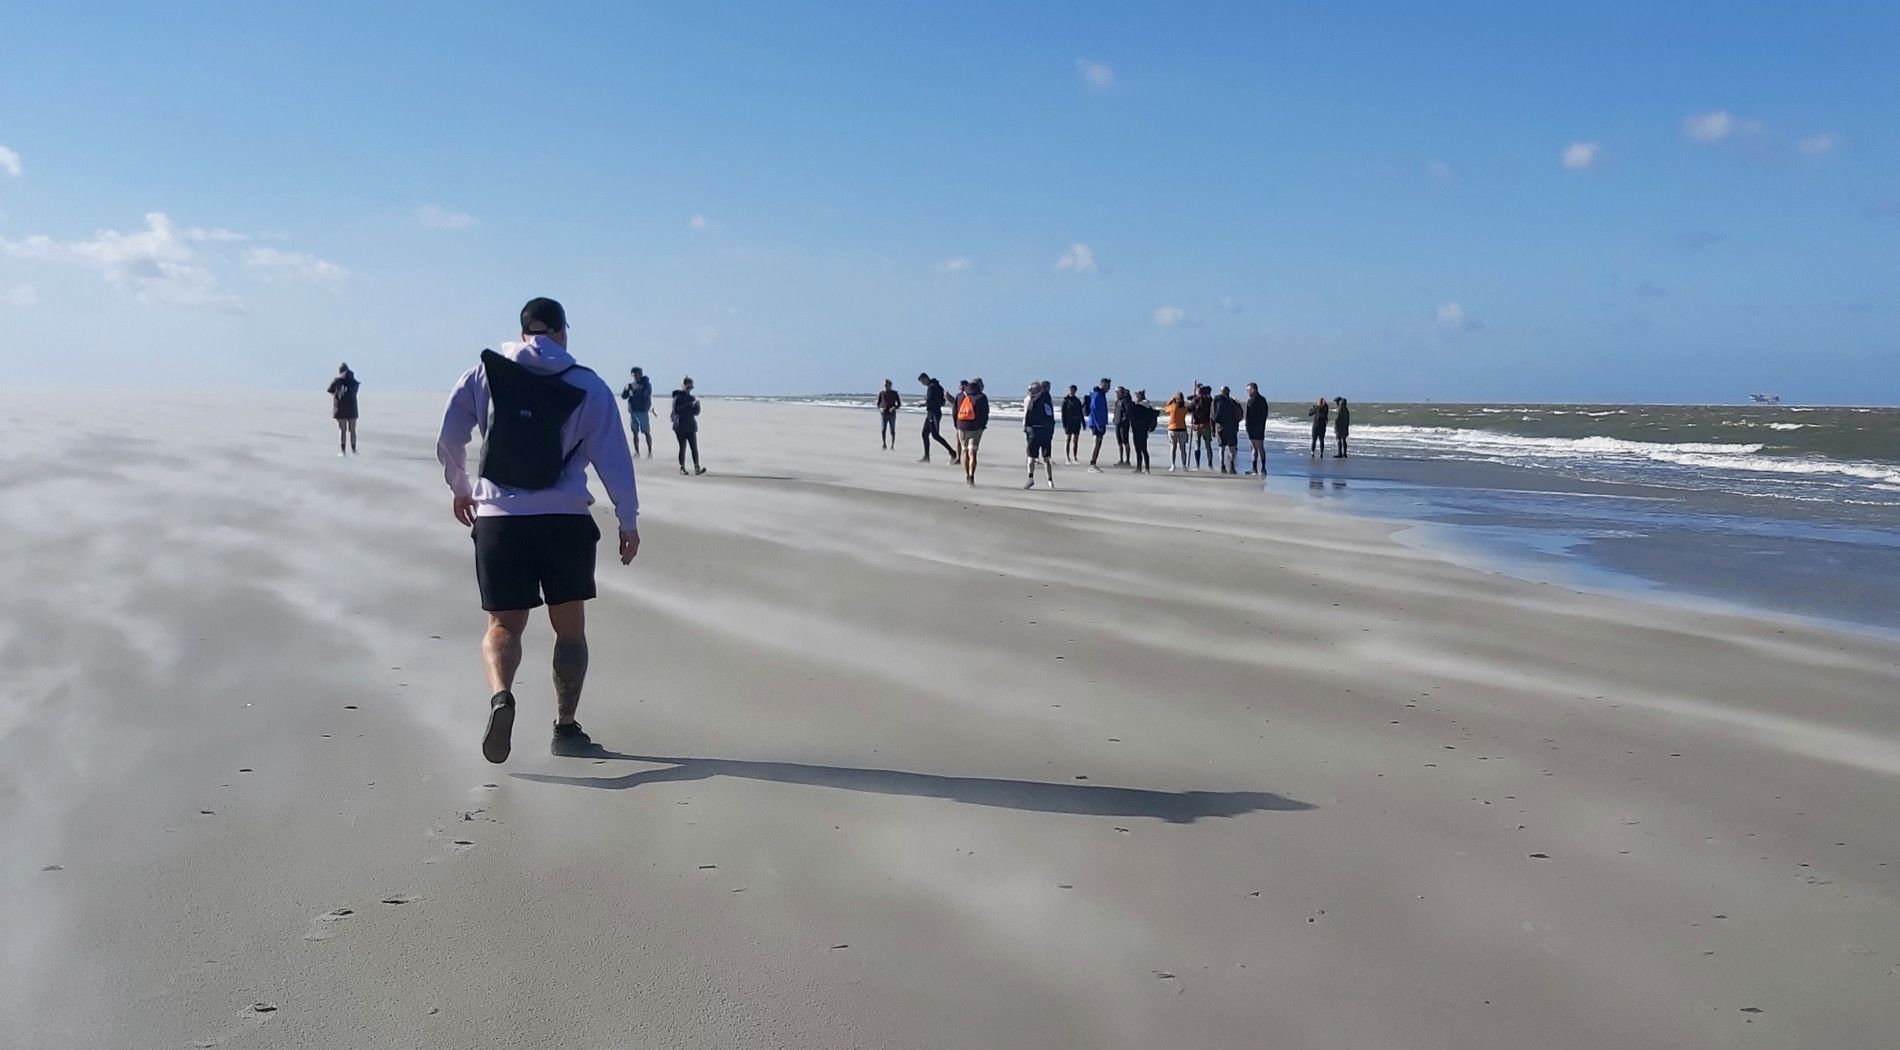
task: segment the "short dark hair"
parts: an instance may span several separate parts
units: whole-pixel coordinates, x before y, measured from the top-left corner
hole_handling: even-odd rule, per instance
[[[537,324],[549,332],[562,331],[568,327],[564,309],[558,301],[544,297],[530,299],[523,307],[520,315],[521,331],[526,334]]]
[[[930,378],[928,374],[924,372],[920,372],[917,378],[919,382],[929,382]]]
[[[631,368],[631,374],[643,375],[643,369],[639,366],[635,366]]]

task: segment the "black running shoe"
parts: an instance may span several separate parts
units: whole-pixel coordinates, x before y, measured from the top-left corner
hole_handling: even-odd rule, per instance
[[[482,752],[485,758],[492,763],[499,764],[506,761],[511,751],[511,738],[515,712],[515,701],[511,692],[504,690],[495,694],[491,700],[491,708],[482,745]]]
[[[553,755],[569,757],[590,755],[599,752],[599,747],[583,729],[578,722],[554,725],[550,750]]]

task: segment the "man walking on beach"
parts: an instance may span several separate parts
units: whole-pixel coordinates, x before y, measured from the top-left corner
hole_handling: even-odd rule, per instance
[[[989,403],[984,391],[983,381],[978,378],[969,382],[957,401],[955,424],[958,433],[961,456],[966,476],[966,484],[973,487],[979,447],[989,419]]]
[[[1084,410],[1082,399],[1077,396],[1077,385],[1071,384],[1068,388],[1068,392],[1061,404],[1061,421],[1065,436],[1065,461],[1071,465],[1077,462],[1079,457],[1079,436],[1083,428]]]
[[[896,420],[898,411],[901,406],[901,398],[894,389],[892,380],[886,379],[877,397],[877,406],[880,416],[880,446],[885,449],[894,449],[897,443],[896,428]]]
[[[652,440],[650,430],[650,414],[652,399],[652,382],[638,366],[631,368],[631,380],[623,389],[620,395],[627,403],[630,431],[633,436],[633,454],[639,455],[639,438],[645,436],[647,458],[652,459]]]
[[[1051,385],[1047,380],[1030,382],[1024,412],[1024,428],[1027,444],[1027,471],[1026,490],[1034,487],[1035,468],[1039,458],[1044,465],[1049,488],[1054,490],[1052,445],[1057,420],[1051,394]]]
[[[1093,473],[1101,473],[1098,463],[1100,451],[1109,425],[1109,400],[1113,382],[1108,378],[1103,378],[1089,394],[1085,408],[1087,425],[1093,437],[1093,448],[1088,470]]]
[[[1249,383],[1246,389],[1247,395],[1244,407],[1244,421],[1252,455],[1252,463],[1247,474],[1264,476],[1266,472],[1266,460],[1264,446],[1266,421],[1269,413],[1269,403],[1260,394],[1256,383]]]
[[[552,665],[556,705],[551,751],[558,755],[587,754],[597,749],[575,718],[588,665],[584,602],[596,596],[594,573],[598,529],[591,514],[586,469],[590,464],[613,502],[618,523],[618,553],[623,566],[637,555],[640,543],[635,471],[610,388],[593,372],[577,364],[567,350],[567,321],[560,303],[537,297],[521,308],[521,342],[502,343],[501,352],[484,351],[481,363],[461,375],[450,396],[439,433],[437,454],[453,496],[452,514],[472,532],[478,587],[488,623],[483,643],[484,666],[492,696],[481,752],[492,763],[504,762],[510,753],[516,704],[512,690],[531,610],[545,603],[555,637]],[[465,448],[477,428],[484,436],[477,478],[469,478]]]
[[[924,373],[920,373],[918,381],[925,385],[924,420],[922,429],[923,455],[919,462],[930,463],[932,450],[931,441],[935,441],[951,455],[953,464],[957,462],[958,451],[941,436],[940,425],[947,398],[946,392],[940,382]]]

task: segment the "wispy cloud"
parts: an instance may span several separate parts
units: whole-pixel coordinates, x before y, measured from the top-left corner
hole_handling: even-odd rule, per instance
[[[346,279],[349,275],[346,269],[334,263],[308,253],[264,247],[248,250],[244,260],[246,266],[268,277],[294,278],[319,283],[337,282]]]
[[[970,271],[973,266],[972,260],[967,257],[958,256],[947,259],[941,263],[939,268],[945,273],[960,273]]]
[[[1815,158],[1824,157],[1833,153],[1840,144],[1840,136],[1835,133],[1823,133],[1801,138],[1797,144],[1797,149],[1802,155]]]
[[[20,177],[23,173],[23,166],[21,157],[16,151],[0,144],[0,170],[13,177]]]
[[[1112,68],[1105,63],[1091,60],[1078,58],[1076,62],[1076,68],[1083,81],[1089,86],[1097,90],[1106,90],[1112,87],[1115,81],[1115,74]]]
[[[100,274],[109,284],[129,291],[141,302],[198,307],[235,307],[238,301],[224,290],[217,278],[199,262],[191,244],[243,238],[222,229],[178,228],[164,212],[147,213],[144,229],[128,233],[106,229],[85,240],[59,241],[41,234],[17,239],[0,238],[0,252],[12,257],[61,261],[84,266]]]
[[[1478,328],[1476,319],[1468,315],[1465,309],[1460,303],[1454,301],[1438,305],[1436,312],[1437,321],[1441,327],[1456,331],[1465,331]]]
[[[0,295],[0,301],[11,307],[24,309],[37,305],[39,298],[37,288],[31,284],[23,284],[9,288],[4,295]]]
[[[1703,229],[1696,228],[1684,230],[1677,235],[1676,242],[1680,247],[1690,251],[1700,251],[1726,241],[1728,237],[1722,233]]]
[[[1718,143],[1733,137],[1760,135],[1765,129],[1765,125],[1759,120],[1739,118],[1724,109],[1686,116],[1682,125],[1682,133],[1689,140],[1705,144]]]
[[[436,203],[427,203],[416,208],[414,214],[416,221],[423,226],[434,229],[451,230],[460,230],[470,228],[477,225],[478,221],[475,217],[465,212],[452,209]]]
[[[1562,165],[1569,170],[1583,170],[1592,167],[1600,156],[1600,143],[1593,141],[1576,141],[1565,147],[1561,154]]]
[[[1435,159],[1428,162],[1425,169],[1428,177],[1439,182],[1450,182],[1453,178],[1453,171],[1447,161]]]
[[[1085,244],[1077,242],[1071,244],[1068,249],[1054,264],[1054,270],[1081,273],[1097,273],[1097,264],[1091,249]]]
[[[702,232],[719,229],[721,225],[698,213],[694,213],[689,219],[687,224],[689,229],[698,232]]]
[[[1185,310],[1174,306],[1162,306],[1154,309],[1153,320],[1157,326],[1167,328],[1180,328],[1197,327],[1202,323]]]

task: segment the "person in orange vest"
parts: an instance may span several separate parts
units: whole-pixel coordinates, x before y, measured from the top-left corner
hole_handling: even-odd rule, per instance
[[[1163,414],[1167,417],[1170,448],[1170,472],[1175,472],[1178,464],[1180,469],[1188,469],[1190,460],[1190,437],[1189,424],[1191,415],[1187,400],[1182,391],[1178,390],[1163,407]]]
[[[972,379],[957,403],[955,421],[967,484],[973,487],[977,463],[977,454],[989,416],[989,404],[982,378]]]

